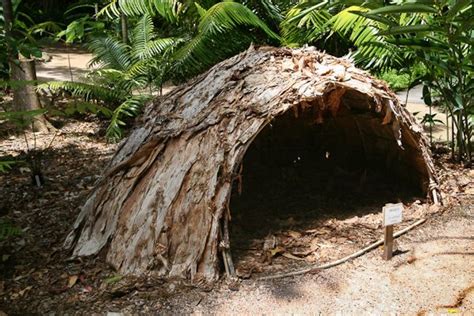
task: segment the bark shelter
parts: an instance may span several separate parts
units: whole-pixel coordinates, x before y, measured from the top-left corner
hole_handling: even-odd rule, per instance
[[[259,133],[276,118],[293,112],[294,118],[308,112],[314,119],[312,124],[322,124],[331,117],[358,115],[366,137],[366,151],[382,150],[393,154],[390,164],[396,169],[412,178],[422,191],[436,202],[440,200],[435,171],[422,129],[383,82],[354,67],[350,60],[333,57],[311,48],[296,49],[261,47],[251,49],[224,61],[163,97],[159,97],[147,106],[137,126],[119,148],[102,177],[84,205],[65,243],[73,252],[73,256],[87,256],[103,253],[111,264],[123,274],[153,273],[166,277],[180,277],[194,280],[215,281],[219,276],[221,250],[228,247],[227,225],[230,214],[229,203],[234,180],[238,178],[242,160],[249,146]]]

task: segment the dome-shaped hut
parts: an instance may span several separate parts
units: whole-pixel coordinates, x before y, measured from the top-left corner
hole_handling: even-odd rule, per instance
[[[149,104],[131,134],[121,145],[84,205],[66,242],[76,257],[105,253],[108,260],[119,272],[136,274],[150,271],[166,277],[181,277],[211,281],[219,277],[221,250],[229,248],[228,224],[232,211],[229,207],[233,188],[241,186],[242,163],[251,144],[268,128],[285,128],[278,138],[271,139],[275,148],[285,144],[298,142],[310,152],[314,146],[313,157],[324,157],[316,162],[333,161],[323,168],[335,168],[346,163],[370,166],[382,166],[406,185],[437,202],[439,198],[435,173],[422,129],[383,82],[358,69],[347,59],[332,57],[313,48],[296,49],[261,47],[251,49],[216,65],[208,71]],[[272,159],[286,159],[292,151],[281,152],[250,156],[262,163]],[[328,132],[309,137],[314,128],[325,127]],[[302,136],[292,130],[305,131]]]

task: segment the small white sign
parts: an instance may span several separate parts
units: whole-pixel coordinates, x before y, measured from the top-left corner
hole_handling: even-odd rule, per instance
[[[402,222],[403,204],[401,203],[397,203],[399,204],[386,204],[383,208],[383,210],[384,226],[387,226],[397,224]]]

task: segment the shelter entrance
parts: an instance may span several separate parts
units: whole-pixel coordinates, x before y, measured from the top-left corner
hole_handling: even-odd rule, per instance
[[[279,265],[297,264],[301,262],[326,261],[333,260],[360,248],[365,243],[379,237],[374,235],[380,224],[378,216],[384,203],[406,202],[423,195],[418,174],[397,144],[390,126],[381,124],[380,114],[346,108],[335,117],[328,113],[315,122],[315,114],[312,110],[296,115],[293,111],[289,111],[275,119],[260,132],[248,149],[243,160],[240,181],[235,181],[230,206],[232,218],[231,223],[231,241],[233,257],[240,272],[278,269]]]

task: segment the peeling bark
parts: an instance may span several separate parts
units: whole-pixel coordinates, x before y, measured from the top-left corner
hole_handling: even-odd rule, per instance
[[[108,261],[122,273],[136,274],[150,272],[163,276],[188,278],[194,281],[215,281],[219,275],[219,246],[223,216],[228,210],[233,181],[238,178],[245,152],[260,131],[276,117],[286,113],[314,113],[314,124],[324,124],[328,117],[361,112],[371,114],[362,121],[348,120],[348,124],[339,128],[353,128],[357,134],[364,133],[364,151],[386,150],[401,158],[390,163],[401,169],[406,165],[417,171],[413,178],[424,192],[437,194],[437,181],[434,168],[422,129],[382,81],[376,80],[344,59],[339,59],[309,48],[295,50],[264,47],[251,49],[220,63],[207,72],[175,90],[167,96],[158,98],[148,105],[138,125],[121,145],[102,178],[88,198],[65,243],[75,256],[95,255],[102,250],[106,252]],[[398,166],[397,161],[404,162]]]

